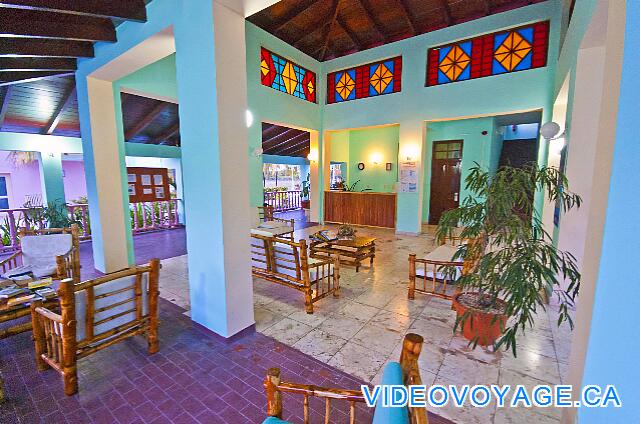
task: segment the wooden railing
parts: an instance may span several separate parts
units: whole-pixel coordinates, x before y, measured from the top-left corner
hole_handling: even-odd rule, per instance
[[[301,198],[302,194],[301,191],[278,191],[274,192],[264,192],[264,202],[268,205],[273,207],[275,211],[283,211],[297,209],[301,208]]]
[[[130,204],[130,208],[132,227],[134,233],[164,229],[176,228],[181,226],[178,214],[178,203],[181,199],[172,199],[168,201],[148,202]],[[27,217],[29,208],[18,208],[14,209],[0,209],[0,253],[16,251],[19,246],[18,228],[23,227],[30,228],[44,228],[44,222],[35,222]],[[73,204],[67,204],[69,218],[77,223],[80,228],[79,238],[82,240],[91,238],[91,226],[89,217],[88,204]]]

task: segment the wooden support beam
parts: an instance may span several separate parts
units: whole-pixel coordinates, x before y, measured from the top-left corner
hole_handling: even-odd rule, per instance
[[[75,71],[77,68],[76,59],[68,58],[26,58],[4,57],[0,57],[0,72],[7,71]]]
[[[334,26],[339,12],[339,7],[342,0],[334,0],[334,4],[333,4],[331,17],[329,21],[330,22],[324,38],[324,43],[321,50],[318,58],[320,61],[324,61],[328,47],[331,35],[332,30]]]
[[[44,79],[56,76],[62,77],[63,76],[69,76],[75,74],[72,72],[48,71],[36,72],[10,71],[8,72],[0,72],[0,86],[5,86],[13,84],[23,83],[30,82],[41,79]]]
[[[275,136],[272,137],[266,140],[263,137],[262,147],[266,149],[267,148],[272,145],[277,144],[281,141],[289,138],[293,136],[301,133],[302,131],[290,128],[288,128],[283,131]],[[278,127],[281,128],[283,127]]]
[[[419,33],[419,29],[417,24],[414,20],[404,0],[396,0],[398,4],[398,7],[402,13],[410,29],[412,37]]]
[[[179,133],[179,121],[177,121],[157,136],[146,143],[151,144],[162,144],[170,138],[175,135]]]
[[[52,134],[58,125],[63,114],[68,107],[72,102],[76,94],[75,80],[67,90],[64,94],[54,112],[45,127],[42,129],[41,134],[46,135]]]
[[[363,14],[371,24],[371,25],[375,30],[377,32],[381,42],[384,43],[387,41],[386,33],[384,28],[380,21],[376,17],[376,16],[371,13],[372,8],[371,7],[368,0],[356,0],[360,5],[364,13]]]
[[[63,21],[60,14],[49,12],[39,12],[28,10],[5,8],[0,8],[0,35],[3,39],[19,37],[45,38],[95,42],[100,41],[116,42],[116,36],[114,26],[111,20],[104,18],[78,17],[68,14]]]
[[[338,16],[337,15],[336,22],[338,25],[347,35],[351,41],[354,46],[359,50],[363,50],[363,43],[359,38],[349,27],[342,17]]]
[[[285,148],[284,149],[279,151],[279,155],[287,156],[304,149],[305,148],[310,146],[310,140],[311,139],[307,138],[303,140]]]
[[[308,8],[315,4],[319,0],[302,0],[296,2],[295,6],[293,7],[283,15],[279,17],[273,27],[274,34],[278,33],[278,32],[288,25],[288,23]]]
[[[2,97],[2,101],[0,103],[0,130],[1,130],[7,113],[10,100],[12,93],[12,88],[13,87],[9,86],[2,89],[3,93]]]
[[[483,8],[483,12],[486,17],[492,13],[491,5],[489,0],[484,0],[482,3]]]
[[[263,150],[267,152],[269,152],[278,151],[278,150],[281,146],[286,145],[297,142],[298,141],[305,138],[310,138],[309,133],[305,132],[302,133],[297,135],[296,135],[277,144],[267,147],[263,146]]]
[[[65,58],[88,57],[94,57],[93,45],[91,42],[41,39],[33,38],[3,38],[0,44],[0,57],[7,56],[13,57],[17,56],[24,57],[52,57]]]
[[[146,8],[143,0],[34,0],[3,0],[0,4],[0,8],[13,8],[29,10],[55,12],[113,19],[120,19],[141,22],[146,22]]]
[[[125,131],[125,140],[128,141],[133,138],[143,130],[159,115],[167,108],[169,104],[164,102],[160,102],[155,106],[139,121],[129,129]]]
[[[452,25],[453,21],[452,15],[451,14],[451,10],[449,5],[448,0],[440,0],[440,4],[443,11],[443,19],[446,26],[448,26]]]
[[[312,31],[306,32],[304,33],[302,37],[298,38],[293,44],[294,47],[299,48],[299,47],[304,40],[308,38],[318,34],[319,33],[324,34],[327,29],[328,24],[330,23],[325,23],[322,25],[317,25]]]

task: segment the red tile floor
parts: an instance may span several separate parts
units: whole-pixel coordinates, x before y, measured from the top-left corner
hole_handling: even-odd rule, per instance
[[[361,381],[256,331],[229,343],[191,321],[180,307],[161,299],[160,352],[150,356],[146,354],[146,344],[143,338],[130,339],[79,361],[79,394],[71,397],[64,396],[61,377],[52,370],[38,372],[35,365],[33,345],[29,332],[0,341],[0,371],[5,382],[6,401],[0,405],[0,423],[46,424],[85,423],[259,423],[265,419],[266,400],[262,383],[268,367],[281,367],[283,379],[302,383],[349,388],[360,388]],[[186,253],[183,229],[138,235],[134,239],[137,262],[144,263],[153,256],[165,258]],[[302,423],[302,398],[285,394],[285,419]],[[93,269],[90,242],[84,242],[82,246],[83,279],[99,273]],[[322,422],[325,404],[317,399],[311,399],[311,422]],[[348,405],[337,403],[332,412],[332,422],[346,422]],[[359,406],[357,422],[370,422],[372,411]],[[431,414],[431,424],[450,422]]]

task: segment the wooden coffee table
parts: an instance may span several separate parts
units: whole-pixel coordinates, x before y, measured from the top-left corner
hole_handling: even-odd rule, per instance
[[[358,236],[353,239],[332,241],[328,242],[314,241],[310,242],[310,254],[312,258],[325,259],[332,256],[339,256],[340,262],[355,266],[357,273],[362,261],[370,258],[370,266],[373,266],[375,255],[375,238]],[[344,257],[349,259],[342,259]]]
[[[33,298],[22,302],[15,302],[15,299],[10,299],[9,304],[0,304],[0,323],[18,320],[23,317],[31,315],[31,303],[36,300],[43,300],[45,307],[50,308],[57,306],[59,302],[57,297],[46,300],[37,295]],[[11,325],[0,330],[0,339],[1,339],[32,330],[32,323],[30,319],[28,321]],[[0,282],[0,287],[10,284],[6,281]],[[56,288],[57,282],[54,282],[54,288]]]

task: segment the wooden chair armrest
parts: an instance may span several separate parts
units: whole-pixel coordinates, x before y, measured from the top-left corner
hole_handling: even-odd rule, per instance
[[[22,255],[22,251],[19,251],[15,252],[9,256],[0,261],[0,266],[4,266],[11,261],[16,259]]]
[[[294,227],[294,219],[287,219],[274,217],[270,219],[273,221],[275,221],[282,222],[290,224],[291,227]]]
[[[313,263],[309,263],[308,266],[310,268],[319,267],[332,264],[336,266],[336,262],[339,262],[337,258],[328,258],[324,259],[316,259]]]
[[[6,258],[0,261],[0,272],[4,274],[8,271],[19,266],[18,261],[22,256],[22,251],[17,251]]]
[[[38,307],[34,308],[33,313],[35,313],[51,321],[57,322],[58,323],[62,323],[62,319],[61,315],[55,313],[44,307]]]

